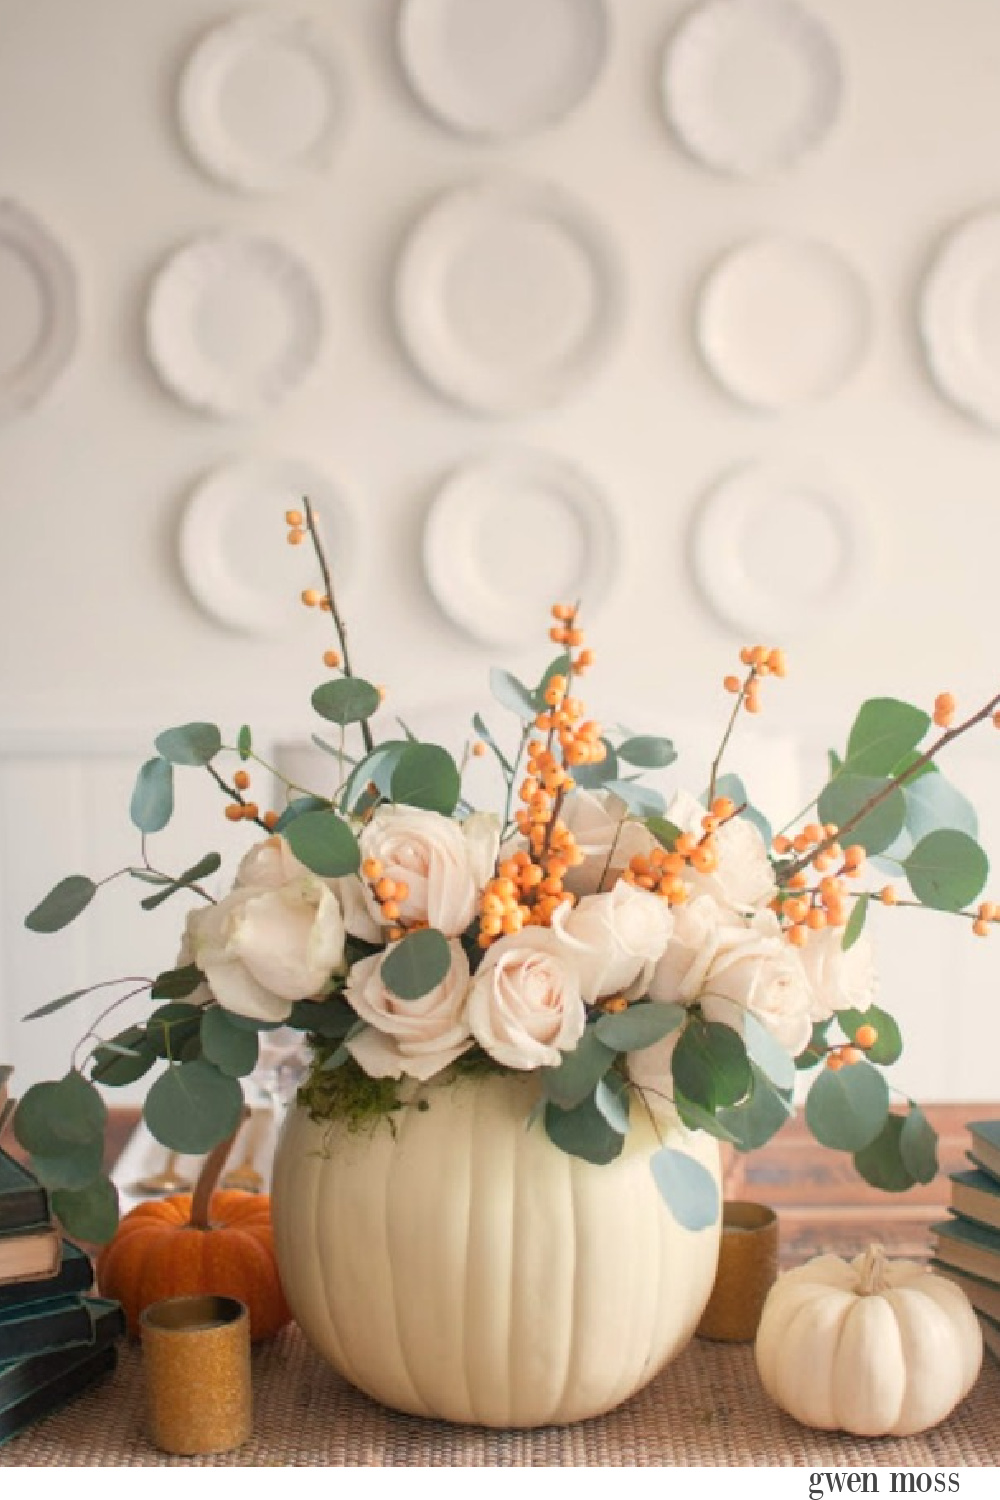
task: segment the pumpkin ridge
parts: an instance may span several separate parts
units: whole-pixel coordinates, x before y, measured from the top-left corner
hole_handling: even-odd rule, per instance
[[[340,1348],[346,1378],[360,1389],[365,1388],[357,1378],[353,1369],[353,1360],[348,1356],[345,1341],[337,1321],[334,1305],[332,1278],[321,1277],[322,1300],[328,1323]],[[321,1157],[312,1180],[312,1241],[318,1245],[322,1243],[320,1224],[321,1204],[320,1186],[327,1174],[332,1172],[334,1184],[336,1180],[335,1158],[332,1153],[334,1148],[330,1145],[331,1155],[326,1158]]]
[[[566,1401],[575,1366],[577,1331],[580,1325],[579,1308],[581,1285],[578,1247],[579,1237],[579,1210],[576,1187],[576,1171],[577,1159],[567,1156],[565,1166],[569,1190],[572,1227],[571,1242],[573,1250],[572,1295],[572,1315],[570,1321],[570,1336],[566,1357],[564,1377],[557,1402],[552,1412],[551,1420],[557,1421]]]
[[[405,1374],[423,1415],[433,1415],[433,1404],[429,1403],[415,1376],[407,1355],[407,1342],[400,1323],[399,1308],[395,1279],[391,1266],[392,1256],[389,1228],[388,1205],[392,1198],[392,1181],[397,1172],[400,1158],[399,1145],[405,1134],[411,1133],[418,1121],[417,1113],[404,1108],[402,1120],[398,1123],[391,1156],[390,1164],[381,1195],[384,1209],[385,1236],[390,1258],[390,1270],[389,1283],[392,1300],[393,1323],[396,1330],[396,1344]]]

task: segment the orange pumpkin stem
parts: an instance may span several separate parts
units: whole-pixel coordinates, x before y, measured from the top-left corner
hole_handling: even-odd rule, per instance
[[[209,1153],[203,1164],[194,1189],[188,1227],[200,1230],[211,1229],[210,1215],[211,1201],[220,1175],[234,1143],[250,1113],[249,1109],[244,1105],[236,1129]]]

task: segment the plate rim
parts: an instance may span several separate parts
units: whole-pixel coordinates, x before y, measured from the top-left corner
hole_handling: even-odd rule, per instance
[[[301,12],[287,14],[264,10],[244,10],[204,28],[185,58],[175,90],[175,113],[177,126],[191,161],[213,181],[252,194],[276,193],[312,183],[329,165],[337,145],[338,127],[342,128],[350,110],[350,87],[347,74],[318,15]],[[291,36],[316,63],[327,82],[332,105],[331,122],[318,141],[289,165],[269,167],[255,162],[252,154],[225,144],[231,138],[214,123],[209,101],[212,79],[225,69],[226,57],[242,50],[246,40],[281,39]]]
[[[918,302],[918,330],[926,366],[937,392],[960,413],[988,430],[1000,430],[1000,370],[996,403],[992,405],[980,386],[965,390],[962,369],[969,370],[969,356],[959,348],[957,357],[955,333],[954,300],[962,292],[961,281],[968,279],[969,271],[960,263],[963,257],[967,260],[977,240],[990,232],[998,238],[997,261],[1000,262],[1000,208],[1000,204],[971,211],[956,222],[941,236],[922,279]],[[961,274],[956,288],[956,261]]]
[[[221,459],[203,469],[185,488],[176,534],[176,558],[189,595],[205,614],[230,631],[260,639],[282,639],[294,629],[294,616],[290,608],[286,624],[283,611],[276,607],[271,612],[256,610],[250,615],[218,605],[218,588],[227,571],[224,565],[226,554],[218,536],[210,550],[206,551],[205,523],[219,524],[219,513],[229,485],[239,483],[242,477],[263,471],[310,474],[322,484],[324,495],[333,497],[342,514],[348,535],[347,548],[350,557],[356,558],[360,550],[358,518],[349,487],[310,459],[277,454],[239,454]],[[350,592],[351,567],[337,581],[338,591]],[[224,566],[213,565],[213,558],[220,558]]]
[[[397,334],[414,369],[427,386],[456,405],[481,416],[509,418],[547,411],[561,404],[595,373],[610,354],[623,326],[627,288],[616,243],[597,216],[574,194],[548,180],[510,172],[498,172],[457,183],[436,192],[412,217],[397,252],[392,287],[392,311]],[[537,206],[585,253],[600,295],[600,308],[584,339],[584,352],[572,361],[569,374],[552,373],[547,367],[537,377],[537,389],[524,395],[525,381],[516,382],[518,389],[507,394],[475,393],[460,373],[457,379],[446,355],[443,369],[433,351],[427,353],[426,328],[434,322],[436,314],[427,307],[426,267],[440,251],[434,242],[455,212],[471,214],[493,205],[502,207]]]
[[[549,110],[525,124],[513,126],[470,125],[437,104],[431,92],[425,91],[420,78],[419,68],[413,66],[413,40],[415,28],[419,28],[421,6],[436,6],[451,0],[399,0],[395,33],[396,51],[400,66],[412,95],[429,116],[446,129],[463,137],[487,143],[522,140],[541,132],[573,116],[587,101],[596,87],[608,63],[613,41],[613,24],[608,0],[575,0],[579,4],[585,4],[596,18],[601,33],[596,63],[583,88],[569,103]]]
[[[805,607],[799,604],[781,609],[779,596],[753,584],[744,570],[742,581],[733,571],[732,562],[738,551],[741,526],[725,513],[734,499],[741,501],[741,485],[763,480],[765,484],[780,485],[792,482],[814,489],[835,517],[849,548],[846,577],[834,591],[836,599],[857,608],[868,590],[871,572],[869,527],[859,501],[852,509],[849,490],[841,475],[821,460],[753,460],[730,465],[701,489],[691,514],[688,535],[691,572],[703,602],[727,628],[756,633],[808,632],[818,626],[830,601],[830,593],[815,598]],[[753,497],[742,501],[745,512]],[[720,536],[728,544],[720,551]]]
[[[264,415],[276,408],[299,386],[316,363],[324,343],[326,331],[326,307],[320,282],[306,256],[269,232],[228,228],[190,237],[163,256],[148,282],[144,317],[146,356],[167,392],[190,409],[221,418],[244,418]],[[199,260],[210,261],[250,251],[280,263],[309,303],[309,318],[305,320],[311,331],[297,360],[293,361],[292,374],[282,377],[276,396],[263,391],[247,395],[247,387],[223,375],[202,373],[190,381],[177,374],[175,359],[178,336],[172,318],[164,319],[164,302],[172,295],[174,281],[192,280],[192,268]]]
[[[754,177],[791,168],[814,152],[831,132],[841,114],[845,85],[845,70],[841,50],[832,31],[811,7],[794,0],[700,0],[680,17],[663,50],[660,69],[660,98],[664,115],[674,135],[689,156],[702,165],[729,176]],[[823,57],[818,69],[826,69],[829,97],[824,118],[799,146],[770,157],[740,149],[739,140],[721,152],[704,148],[704,140],[684,122],[684,109],[677,111],[678,75],[682,101],[685,93],[683,72],[686,51],[693,49],[695,55],[705,47],[698,30],[733,13],[736,4],[742,10],[782,16],[791,22],[799,38],[807,38],[803,51],[813,60]]]
[[[834,243],[814,234],[783,230],[750,235],[732,245],[716,257],[703,277],[696,293],[694,324],[695,340],[703,365],[721,390],[748,409],[769,414],[801,410],[828,399],[842,390],[860,371],[870,350],[875,324],[874,303],[868,283],[855,262]],[[762,250],[805,252],[817,255],[842,275],[842,285],[848,288],[859,316],[856,320],[858,333],[852,355],[832,380],[828,379],[808,392],[777,401],[752,395],[738,380],[729,380],[724,373],[725,360],[718,355],[718,330],[712,334],[713,302],[720,292],[727,273],[736,268],[742,259]]]
[[[476,614],[475,608],[465,609],[455,604],[455,577],[441,551],[442,540],[453,534],[449,509],[462,505],[462,487],[479,473],[500,469],[526,469],[550,476],[564,485],[574,507],[592,509],[583,517],[592,556],[597,558],[598,593],[587,606],[588,618],[595,618],[606,606],[621,578],[626,548],[621,526],[607,490],[576,460],[534,445],[490,448],[452,463],[439,479],[426,506],[421,530],[420,557],[426,585],[445,619],[485,646],[513,646],[531,641],[537,631],[530,621],[522,630],[501,631]],[[593,515],[598,516],[605,536],[591,539]],[[474,558],[471,566],[479,572]]]
[[[37,277],[45,305],[45,323],[34,348],[9,378],[0,378],[0,420],[33,406],[46,394],[69,364],[78,345],[80,332],[79,281],[76,268],[69,254],[44,221],[12,196],[0,200],[0,240],[27,261]]]

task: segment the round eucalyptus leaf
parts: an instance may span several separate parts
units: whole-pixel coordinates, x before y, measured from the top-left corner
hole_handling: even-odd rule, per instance
[[[155,740],[155,747],[162,758],[175,764],[190,766],[203,766],[209,764],[222,749],[222,741],[220,731],[216,725],[203,722],[194,722],[163,731]]]
[[[598,1165],[606,1165],[621,1155],[625,1136],[610,1124],[591,1096],[571,1110],[563,1110],[552,1102],[546,1103],[544,1117],[546,1131],[552,1143],[568,1154]]]
[[[845,1035],[853,1041],[859,1028],[865,1025],[871,1025],[877,1033],[875,1042],[865,1051],[869,1061],[883,1067],[893,1065],[902,1054],[903,1044],[900,1028],[895,1020],[889,1013],[877,1006],[873,1005],[864,1011],[852,1008],[836,1011],[837,1021]]]
[[[171,763],[162,757],[158,756],[149,760],[140,768],[133,792],[130,807],[131,822],[142,832],[148,834],[160,831],[170,820],[173,810],[173,769]]]
[[[32,1154],[30,1158],[31,1169],[40,1181],[50,1192],[61,1189],[76,1190],[85,1186],[101,1173],[104,1150],[103,1138],[90,1143],[66,1150],[57,1156],[48,1157]]]
[[[957,829],[939,829],[926,835],[913,849],[903,862],[903,867],[914,896],[926,906],[947,911],[959,911],[975,900],[985,885],[989,870],[988,857],[975,839]]]
[[[154,1083],[145,1101],[142,1115],[153,1137],[169,1149],[188,1155],[203,1155],[236,1130],[243,1105],[243,1094],[238,1082],[203,1058],[172,1066]]]
[[[901,1139],[904,1123],[902,1116],[890,1114],[878,1136],[866,1147],[854,1154],[854,1165],[860,1176],[871,1185],[885,1192],[905,1192],[914,1185],[915,1179],[908,1169],[901,1153]]]
[[[286,827],[284,836],[293,853],[312,872],[325,878],[339,877],[356,873],[360,866],[360,852],[357,838],[348,824],[333,811],[305,811]]]
[[[900,1138],[900,1152],[904,1166],[916,1182],[924,1184],[933,1181],[939,1171],[938,1152],[938,1137],[923,1111],[913,1102],[903,1122]]]
[[[100,1176],[82,1188],[75,1190],[67,1189],[56,1191],[52,1198],[52,1210],[67,1232],[75,1239],[95,1244],[103,1244],[112,1238],[118,1225],[119,1206],[117,1189],[107,1177]]]
[[[393,802],[438,812],[448,817],[454,810],[460,797],[460,773],[451,755],[442,747],[432,744],[409,744],[401,754],[393,770],[390,783],[390,791]]]
[[[615,1071],[610,1071],[599,1080],[594,1091],[594,1105],[611,1128],[623,1136],[627,1135],[629,1127],[630,1101],[628,1081]]]
[[[817,806],[820,822],[835,824],[844,831],[845,841],[862,845],[870,856],[880,854],[892,844],[904,826],[906,809],[902,788],[891,784],[888,778],[862,775],[844,771],[831,780],[820,794]],[[876,795],[882,798],[854,824],[853,820]]]
[[[51,933],[61,929],[74,920],[90,903],[97,891],[97,885],[86,876],[74,875],[62,879],[25,918],[25,926],[34,932]]]
[[[634,766],[645,769],[660,769],[671,765],[677,758],[676,750],[672,742],[666,738],[645,735],[632,737],[619,744],[617,751],[619,758]]]
[[[588,1025],[576,1047],[571,1051],[564,1053],[560,1065],[540,1069],[544,1096],[564,1109],[574,1108],[593,1093],[597,1084],[614,1062],[615,1050],[600,1039],[597,1025]]]
[[[615,1051],[625,1053],[640,1050],[655,1044],[680,1027],[688,1014],[684,1007],[676,1003],[638,1002],[619,1014],[604,1014],[597,1021],[594,1029],[599,1040]]]
[[[79,1073],[71,1072],[61,1080],[36,1084],[29,1088],[19,1101],[14,1118],[14,1132],[19,1144],[32,1155],[55,1158],[80,1147],[103,1141],[106,1119],[106,1108],[96,1088]]]
[[[378,689],[369,682],[353,677],[344,677],[322,684],[313,691],[311,700],[313,708],[324,719],[342,726],[367,720],[378,710],[381,701]]]
[[[440,984],[449,972],[451,965],[451,951],[444,936],[434,928],[425,928],[410,934],[389,948],[380,968],[381,977],[386,987],[401,999],[408,1001],[419,999]]]
[[[850,732],[843,769],[851,773],[873,776],[890,775],[902,759],[918,745],[931,724],[930,716],[924,711],[902,701],[890,698],[876,698],[862,703]]]
[[[203,1013],[200,1036],[201,1048],[204,1057],[226,1074],[236,1078],[249,1075],[256,1067],[259,1055],[257,1032],[239,1027],[222,1007],[211,1007]]]
[[[712,1113],[720,1108],[737,1104],[748,1094],[752,1076],[744,1042],[737,1032],[727,1025],[691,1018],[678,1041],[672,1056],[672,1071],[675,1084],[687,1099]]]
[[[805,1114],[807,1125],[816,1139],[829,1148],[857,1153],[872,1143],[883,1129],[889,1114],[889,1092],[884,1076],[865,1061],[835,1070],[827,1068],[816,1078],[806,1099]]]
[[[131,1026],[112,1039],[114,1045],[103,1044],[94,1049],[90,1079],[104,1087],[123,1087],[136,1081],[147,1073],[156,1062],[157,1054],[146,1038],[145,1027]]]
[[[683,1228],[696,1232],[714,1226],[717,1222],[721,1207],[718,1187],[713,1177],[705,1167],[684,1153],[669,1147],[663,1147],[650,1158],[650,1166],[659,1191],[672,1215]]]

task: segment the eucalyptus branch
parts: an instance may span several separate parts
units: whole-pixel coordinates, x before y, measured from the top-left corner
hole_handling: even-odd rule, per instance
[[[961,723],[947,730],[905,770],[893,776],[875,793],[833,834],[826,836],[823,841],[782,870],[782,883],[813,863],[817,855],[839,842],[898,787],[913,779],[951,742],[997,712],[1000,707],[1000,694],[996,694],[979,710]]]
[[[127,1001],[152,988],[154,981],[145,980],[138,983],[136,988],[120,996],[96,1016],[84,1034],[75,1045],[71,1059],[71,1070],[78,1071],[77,1056],[81,1047],[92,1037],[100,1046],[102,1042],[95,1029],[115,1010]],[[90,988],[95,990],[115,984],[130,983],[134,977],[104,982]]]
[[[511,815],[515,784],[518,778],[520,765],[525,749],[533,731],[534,725],[529,722],[524,728],[518,748],[513,761],[510,775],[507,779],[507,787],[504,811],[502,839],[506,838],[511,829]]]
[[[217,904],[216,899],[196,883],[182,878],[169,875],[155,868],[149,860],[147,850],[147,835],[141,834],[141,851],[144,868],[149,873],[156,876],[167,884],[171,884],[179,888],[188,889],[200,896],[210,904]],[[130,868],[128,873],[133,873]]]
[[[249,805],[247,800],[237,787],[229,785],[216,769],[213,764],[209,762],[204,767],[222,791],[233,801],[245,808]],[[258,814],[246,820],[255,823],[267,833],[272,832],[260,816],[258,811]]]
[[[337,636],[342,662],[343,675],[348,678],[355,675],[351,666],[345,624],[338,608],[329,565],[318,529],[316,516],[309,497],[303,497],[307,527],[323,579],[326,598],[329,602],[331,615]],[[366,750],[369,755],[374,750],[374,740],[367,720],[360,720],[360,726]]]

